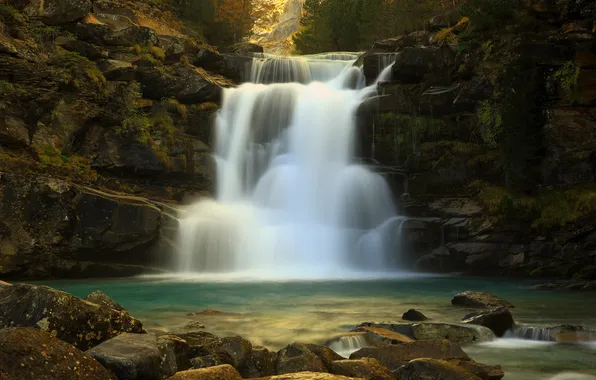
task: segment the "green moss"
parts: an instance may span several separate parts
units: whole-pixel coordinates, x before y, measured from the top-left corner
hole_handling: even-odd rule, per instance
[[[141,55],[142,51],[142,47],[139,44],[135,44],[132,49],[133,49],[134,53],[137,55]]]
[[[552,94],[556,93],[557,88],[561,89],[567,101],[571,103],[577,99],[577,86],[580,72],[580,68],[574,61],[567,61],[562,67],[547,78],[546,87],[548,92]]]
[[[101,72],[93,62],[75,52],[66,52],[53,59],[50,63],[54,66],[63,70],[64,70],[65,74],[61,79],[63,83],[74,86],[76,88],[81,88],[86,86],[90,82],[98,88],[103,90],[106,80]]]
[[[151,55],[160,61],[163,62],[165,61],[165,52],[159,47],[155,46],[151,46],[150,49],[150,51]]]
[[[61,33],[56,27],[50,26],[32,26],[29,30],[34,38],[38,41],[42,42],[49,41],[54,41],[56,37]]]
[[[27,16],[21,13],[13,7],[3,3],[4,2],[0,2],[0,16],[7,24],[16,23],[21,24],[27,22]]]
[[[186,105],[180,103],[175,99],[168,99],[167,102],[168,109],[170,112],[174,112],[184,120],[186,120],[188,116],[188,109]]]
[[[541,191],[535,196],[528,196],[517,193],[502,187],[489,185],[481,182],[477,182],[471,186],[478,189],[478,199],[490,214],[498,219],[505,218],[530,222],[533,228],[541,230],[564,226],[568,223],[574,222],[585,216],[596,213],[596,185],[580,186],[566,189],[546,190]]]
[[[480,135],[486,144],[493,148],[497,146],[499,135],[503,132],[502,123],[502,117],[496,105],[489,100],[485,100],[480,102],[476,113]]]

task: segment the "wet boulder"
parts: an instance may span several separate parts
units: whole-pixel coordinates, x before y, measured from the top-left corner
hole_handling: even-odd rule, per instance
[[[447,359],[454,359],[469,360],[468,356],[458,345],[447,340],[430,340],[410,342],[396,345],[391,345],[369,348],[363,348],[353,353],[349,359],[373,358],[378,360],[379,362],[393,371],[406,364],[412,360],[420,358]]]
[[[272,376],[275,372],[275,367],[277,356],[276,352],[270,352],[267,348],[256,346],[251,348],[252,349],[248,358],[245,363],[238,368],[239,371],[243,378],[255,378],[265,376]]]
[[[500,337],[504,335],[506,331],[512,328],[514,324],[513,318],[510,312],[507,308],[498,308],[490,310],[471,313],[465,316],[462,321],[463,323],[480,325],[489,328],[494,332],[496,336]]]
[[[384,329],[399,333],[404,336],[417,340],[447,339],[452,342],[460,344],[484,342],[494,340],[494,333],[488,328],[481,326],[459,323],[424,322],[416,323],[398,323],[394,322],[374,323],[367,322],[362,324],[359,328],[363,327]]]
[[[91,356],[56,338],[47,332],[34,328],[5,328],[0,330],[0,378],[5,379],[67,380],[78,379],[116,380],[114,374],[104,367]]]
[[[221,344],[215,348],[215,352],[229,359],[225,362],[236,368],[239,368],[245,365],[249,358],[252,350],[252,344],[245,339],[239,336],[232,336],[230,337],[225,337],[221,339]]]
[[[91,0],[8,0],[7,3],[26,14],[30,17],[39,19],[46,24],[51,25],[56,25],[65,24],[83,18],[91,11],[92,5]]]
[[[514,308],[515,306],[511,303],[496,296],[492,294],[485,292],[466,291],[456,294],[451,301],[452,305],[459,306],[475,308],[493,308],[497,307]]]
[[[398,380],[423,379],[459,380],[480,380],[480,378],[472,373],[463,368],[457,366],[444,360],[440,360],[428,358],[423,358],[419,359],[413,360],[395,371]]]
[[[181,370],[187,370],[190,366],[188,359],[188,345],[183,341],[177,340],[170,336],[159,337],[152,334],[130,334],[126,333],[111,339],[87,351],[92,356],[104,366],[116,374],[120,380],[158,380],[172,375]]]
[[[370,380],[389,380],[394,378],[394,376],[390,370],[373,358],[361,358],[363,359],[349,360],[341,360],[333,362],[330,372],[334,374],[353,377],[362,378]]]
[[[217,355],[204,355],[206,356],[201,356],[190,359],[191,368],[196,369],[211,367],[225,364],[221,360]]]
[[[193,369],[179,372],[172,376],[167,379],[169,380],[242,380],[242,378],[236,369],[231,366],[226,364],[213,367],[198,369]]]
[[[109,307],[88,302],[61,291],[56,290],[46,286],[39,286],[23,284],[0,287],[0,327],[36,327],[49,332],[58,338],[80,349],[85,350],[124,332],[139,333],[144,332],[141,322],[128,314],[113,309]]]
[[[202,46],[204,47],[199,48],[197,53],[193,56],[191,61],[195,66],[204,68],[204,69],[212,72],[223,73],[225,65],[224,58],[218,51],[214,49],[207,46]]]
[[[304,345],[297,343],[293,343],[280,350],[278,354],[276,365],[276,374],[283,374],[308,371],[313,372],[329,372],[321,359]]]
[[[310,351],[319,357],[327,369],[330,369],[333,362],[337,360],[341,360],[345,358],[334,351],[330,348],[326,346],[322,346],[314,344],[304,344]]]
[[[424,314],[414,309],[410,309],[402,315],[402,319],[409,321],[424,321],[428,319]]]

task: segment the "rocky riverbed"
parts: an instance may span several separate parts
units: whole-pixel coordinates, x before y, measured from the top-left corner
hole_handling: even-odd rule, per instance
[[[64,379],[97,378],[116,379],[231,379],[254,378],[279,379],[352,379],[500,379],[509,372],[499,365],[512,363],[495,363],[496,358],[482,352],[492,345],[500,344],[503,331],[524,331],[531,337],[579,347],[584,341],[596,338],[593,330],[582,326],[561,325],[546,329],[535,328],[535,332],[512,317],[520,306],[485,292],[462,292],[444,300],[444,309],[453,309],[455,317],[450,321],[440,318],[421,302],[423,313],[405,309],[386,322],[363,322],[327,333],[327,339],[306,340],[298,331],[284,336],[283,343],[259,345],[263,339],[252,339],[260,331],[266,334],[267,327],[251,326],[254,322],[233,311],[198,310],[186,316],[195,323],[156,326],[152,320],[139,320],[102,291],[94,291],[83,299],[47,286],[3,283],[0,287],[0,342],[0,373],[7,378]],[[531,379],[544,377],[527,377],[516,368],[512,370],[510,378]],[[226,320],[227,327],[240,333],[223,333],[220,320]],[[572,369],[589,377],[589,367]],[[408,321],[412,315],[419,320],[423,314],[427,321]],[[370,308],[367,315],[373,317],[381,314]],[[489,359],[486,365],[478,357]],[[567,369],[561,366],[554,373]],[[249,341],[243,331],[252,336]],[[538,337],[538,332],[550,335]]]

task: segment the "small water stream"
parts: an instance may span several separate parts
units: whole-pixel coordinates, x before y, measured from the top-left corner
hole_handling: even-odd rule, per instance
[[[272,282],[198,282],[194,280],[181,281],[178,277],[153,277],[121,280],[55,281],[48,284],[82,297],[97,289],[103,290],[144,322],[147,327],[165,329],[178,328],[198,319],[206,325],[207,330],[222,335],[239,334],[255,343],[276,350],[294,341],[324,343],[366,321],[381,321],[400,320],[403,312],[414,307],[435,321],[459,321],[469,310],[451,305],[450,300],[456,293],[466,290],[490,291],[516,304],[512,312],[517,322],[533,326],[543,326],[561,324],[580,324],[596,328],[596,303],[586,301],[594,298],[596,293],[543,292],[530,289],[531,283],[499,278],[413,277],[368,281]],[[525,340],[510,338],[464,347],[465,351],[479,362],[503,365],[507,380],[557,379],[592,380],[596,377],[572,377],[577,375],[596,376],[596,342],[571,344]],[[206,309],[217,309],[228,313],[221,315],[192,315]],[[357,347],[357,339],[353,339],[352,346],[334,346],[345,354]]]

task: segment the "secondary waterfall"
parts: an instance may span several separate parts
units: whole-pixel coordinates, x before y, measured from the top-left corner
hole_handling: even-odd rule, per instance
[[[262,57],[254,59],[250,82],[224,91],[223,105],[217,117],[215,156],[217,164],[216,199],[201,201],[190,207],[180,221],[178,261],[178,272],[242,276],[264,279],[339,278],[382,275],[395,272],[399,267],[398,253],[399,227],[404,218],[397,217],[390,190],[382,177],[356,162],[354,157],[356,109],[372,88],[364,89],[361,70],[353,65],[356,54],[339,54],[284,58]]]

